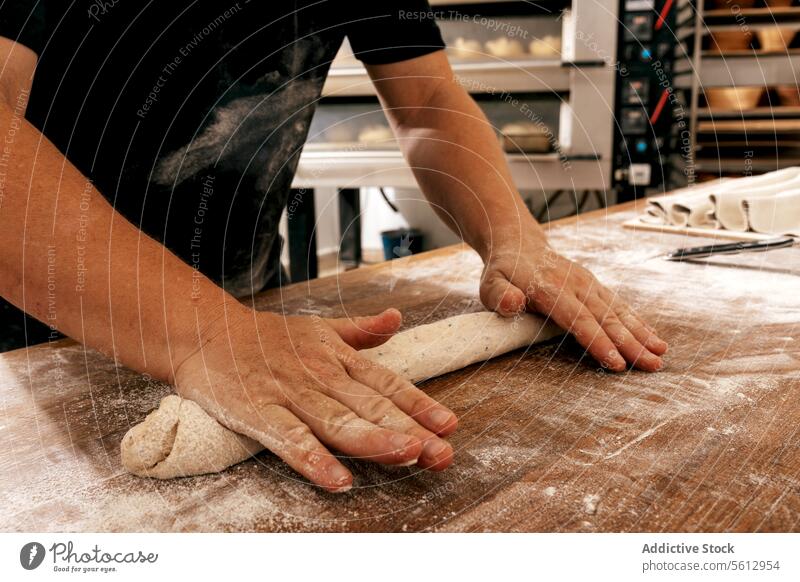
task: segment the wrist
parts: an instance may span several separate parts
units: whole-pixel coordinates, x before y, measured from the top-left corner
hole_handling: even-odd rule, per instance
[[[510,225],[493,226],[491,235],[487,237],[475,248],[485,263],[500,256],[518,255],[522,252],[529,253],[540,248],[542,252],[551,248],[544,231],[536,221],[532,219],[522,224],[517,223]]]
[[[240,329],[253,321],[254,310],[244,305],[233,297],[227,295],[214,302],[205,302],[201,304],[193,302],[177,313],[170,331],[170,348],[173,363],[167,381],[174,385],[174,376],[184,363],[218,338],[223,337],[235,329]]]

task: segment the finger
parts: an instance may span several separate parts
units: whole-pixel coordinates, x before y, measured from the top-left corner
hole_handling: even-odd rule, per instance
[[[489,271],[481,283],[480,290],[480,297],[483,303],[488,309],[496,312],[506,317],[510,317],[524,310],[526,305],[526,298],[524,292],[512,284],[503,274],[498,271]]]
[[[402,315],[398,310],[390,308],[377,315],[371,316],[350,318],[332,319],[325,320],[341,338],[345,342],[355,349],[364,349],[378,346],[384,343],[396,333],[402,323]]]
[[[268,427],[256,433],[250,433],[262,444],[304,477],[332,492],[347,492],[352,486],[353,476],[319,441],[305,424],[287,409],[276,405],[271,405],[260,411],[259,418],[249,426],[264,426]]]
[[[587,299],[586,305],[600,323],[603,329],[625,359],[636,367],[646,371],[656,371],[664,365],[661,358],[651,352],[641,343],[623,323],[612,308],[598,296]]]
[[[665,341],[658,337],[654,331],[649,328],[633,311],[623,308],[618,308],[616,311],[617,315],[625,326],[629,329],[636,339],[651,352],[658,356],[664,355],[668,349],[668,345]]]
[[[562,291],[556,300],[547,299],[538,301],[538,307],[558,325],[572,334],[581,346],[585,348],[593,358],[613,371],[619,372],[626,369],[626,363],[614,344],[599,325],[594,315],[573,295]]]
[[[451,434],[456,428],[458,422],[454,413],[431,398],[412,384],[389,370],[369,362],[372,366],[346,365],[350,374],[359,386],[363,388],[361,409],[364,417],[384,427],[402,431],[419,439],[424,447],[417,463],[424,469],[443,470],[453,462],[453,451],[451,445],[437,435]]]
[[[359,416],[352,410],[333,398],[314,390],[300,389],[289,398],[288,408],[309,427],[323,443],[353,457],[388,464],[407,464],[415,461],[420,457],[422,450],[422,443],[415,437],[396,431],[383,428]],[[340,380],[337,385],[343,385]]]
[[[428,430],[424,428],[402,411],[389,399],[370,388],[354,380],[348,388],[331,395],[352,410],[361,417],[381,427],[413,436],[422,442],[422,451],[415,463],[424,468],[445,469],[452,461],[452,449],[447,443]]]
[[[342,361],[345,367],[352,378],[376,391],[391,400],[398,408],[411,417],[422,426],[441,436],[447,436],[456,430],[458,423],[456,415],[448,408],[436,401],[403,377],[380,365],[362,358],[357,360],[349,358]]]
[[[605,288],[600,288],[600,295],[614,310],[622,322],[633,334],[641,344],[654,354],[661,356],[667,352],[668,348],[668,344],[658,336],[656,332],[640,318],[636,312],[609,290]]]

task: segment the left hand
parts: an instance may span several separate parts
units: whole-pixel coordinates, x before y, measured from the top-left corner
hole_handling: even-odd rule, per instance
[[[656,371],[663,367],[662,355],[667,351],[667,344],[620,299],[596,279],[588,270],[555,252],[540,235],[532,235],[525,239],[494,246],[485,263],[480,290],[481,299],[486,307],[508,317],[525,310],[541,313],[572,334],[581,345],[602,365],[613,371],[624,371],[629,364],[646,371]]]
[[[302,316],[288,316],[264,311],[256,312],[234,301],[207,313],[203,326],[198,328],[197,345],[178,363],[172,382],[181,396],[194,401],[227,428],[256,440],[310,480],[332,492],[346,491],[352,486],[353,476],[330,449],[350,456],[389,465],[417,464],[422,469],[443,470],[453,462],[453,448],[442,438],[452,433],[458,424],[455,414],[399,375],[359,355],[358,350],[383,344],[401,325],[401,314],[391,308],[376,316],[341,320]]]

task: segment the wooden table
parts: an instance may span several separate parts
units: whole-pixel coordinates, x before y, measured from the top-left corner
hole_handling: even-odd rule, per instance
[[[334,496],[307,485],[268,452],[219,474],[164,482],[134,477],[121,470],[119,440],[170,390],[68,340],[0,355],[0,530],[31,531],[793,531],[800,529],[800,310],[800,251],[791,249],[691,264],[668,263],[656,256],[666,250],[703,242],[682,236],[628,231],[620,225],[637,211],[629,205],[552,224],[551,237],[556,248],[589,266],[599,278],[633,304],[671,343],[665,370],[655,375],[632,371],[614,376],[603,372],[569,339],[553,341],[427,382],[424,388],[458,413],[462,424],[452,439],[456,452],[455,466],[440,474],[350,462],[357,480],[354,491]],[[462,247],[452,247],[270,292],[258,299],[258,308],[328,316],[369,314],[391,304],[403,310],[407,327],[482,308],[476,296],[480,264],[476,255]]]

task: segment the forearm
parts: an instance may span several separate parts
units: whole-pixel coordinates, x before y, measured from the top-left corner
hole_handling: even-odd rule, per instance
[[[116,213],[94,186],[37,130],[6,104],[0,104],[0,135],[5,138],[0,148],[4,163],[0,175],[0,243],[5,251],[0,256],[0,294],[21,309],[73,338],[112,356],[126,366],[169,382],[177,364],[197,347],[197,322],[221,316],[225,305],[238,310],[235,300]]]
[[[447,224],[485,258],[491,253],[491,249],[501,241],[516,240],[532,234],[545,240],[543,232],[524,204],[512,180],[508,166],[494,130],[474,100],[453,80],[444,79],[430,96],[426,105],[406,117],[406,123],[399,123],[395,128],[405,155],[423,192]]]

